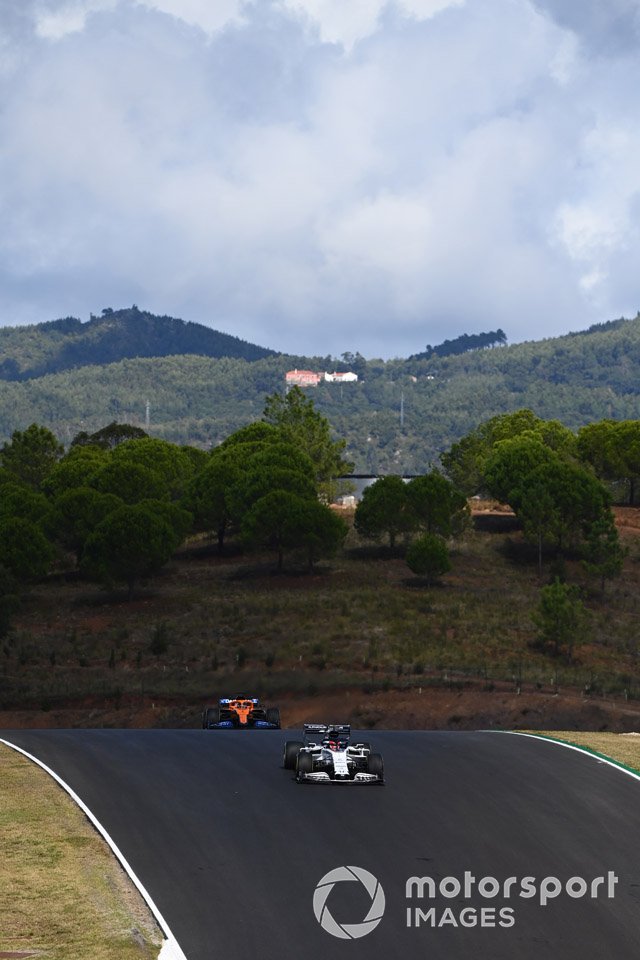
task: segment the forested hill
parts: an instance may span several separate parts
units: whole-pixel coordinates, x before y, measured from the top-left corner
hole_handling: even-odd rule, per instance
[[[70,317],[30,326],[0,328],[0,380],[25,380],[88,365],[102,365],[138,357],[159,357],[190,354],[216,358],[228,357],[253,361],[272,356],[275,352],[197,323],[189,322],[167,316],[157,316],[134,307],[118,310],[105,309],[100,317],[93,317],[86,322]]]
[[[640,420],[640,317],[603,324],[563,337],[416,360],[368,360],[356,353],[341,363],[331,359],[272,355],[255,361],[187,355],[129,359],[101,366],[86,366],[20,382],[0,381],[0,441],[35,421],[51,428],[66,445],[81,430],[92,432],[114,420],[144,426],[146,401],[150,403],[151,435],[209,447],[245,424],[261,417],[266,395],[284,389],[284,373],[295,366],[318,370],[351,368],[359,375],[358,383],[323,383],[308,390],[319,411],[328,418],[336,434],[348,440],[347,455],[360,473],[422,472],[458,439],[489,417],[527,407],[545,419],[557,418],[573,429],[604,418]]]
[[[421,360],[428,360],[435,356],[440,357],[463,354],[473,350],[484,349],[496,346],[506,345],[507,337],[503,330],[499,328],[498,330],[476,334],[463,334],[451,340],[446,340],[435,348],[428,344],[425,351],[408,357],[410,361]]]

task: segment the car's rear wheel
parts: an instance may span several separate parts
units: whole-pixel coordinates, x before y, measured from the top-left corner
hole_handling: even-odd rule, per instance
[[[283,767],[286,769],[295,769],[298,756],[300,749],[305,745],[300,741],[286,741],[285,743],[283,757]]]
[[[367,772],[378,776],[381,780],[384,779],[384,765],[382,756],[378,753],[370,753],[368,759],[368,765]]]
[[[220,722],[220,707],[210,707],[205,709],[203,716],[203,728],[208,729],[211,724],[216,724]]]
[[[267,708],[266,713],[266,719],[269,723],[273,724],[279,729],[281,725],[280,714],[279,708]]]
[[[313,760],[311,754],[306,752],[299,752],[297,757],[296,770],[296,774],[299,779],[304,775],[312,772],[313,768]]]

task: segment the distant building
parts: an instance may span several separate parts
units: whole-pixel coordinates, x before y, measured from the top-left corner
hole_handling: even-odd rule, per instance
[[[317,387],[322,377],[322,374],[307,370],[295,370],[287,372],[285,376],[286,387],[298,386],[301,387]]]
[[[337,372],[331,373],[325,372],[324,377],[325,381],[330,382],[342,383],[351,382],[358,382],[358,375],[352,372],[343,372],[345,373]]]
[[[346,494],[338,497],[336,501],[336,505],[346,509],[355,509],[357,505],[357,501],[356,497],[352,494]]]
[[[285,373],[285,381],[287,389],[293,386],[306,387],[317,387],[321,380],[332,383],[345,383],[358,381],[358,375],[352,372],[346,372],[322,373],[305,370],[296,370]]]

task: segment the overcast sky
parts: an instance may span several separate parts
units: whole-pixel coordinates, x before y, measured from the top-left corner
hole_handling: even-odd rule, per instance
[[[0,324],[32,322],[132,305],[204,323],[281,351],[325,354],[359,350],[367,356],[404,356],[461,333],[503,328],[511,341],[552,336],[640,309],[640,0],[256,0],[0,0]]]

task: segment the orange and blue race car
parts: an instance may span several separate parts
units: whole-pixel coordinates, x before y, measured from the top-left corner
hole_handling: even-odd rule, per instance
[[[279,707],[263,707],[258,698],[240,697],[233,698],[221,698],[216,706],[206,707],[203,713],[202,722],[203,729],[280,729],[281,725]]]

